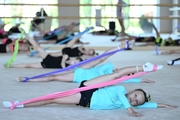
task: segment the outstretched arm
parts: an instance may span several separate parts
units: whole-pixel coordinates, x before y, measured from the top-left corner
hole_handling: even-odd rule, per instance
[[[156,33],[156,36],[157,38],[160,37],[160,33],[159,32],[155,26],[153,22],[152,25]]]
[[[160,103],[159,102],[157,107],[160,108],[177,108],[179,106],[165,104]]]

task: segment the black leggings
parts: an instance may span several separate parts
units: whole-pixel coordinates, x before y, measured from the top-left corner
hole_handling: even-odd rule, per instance
[[[7,51],[6,50],[6,46],[8,46],[4,44],[0,44],[0,53],[6,53]]]

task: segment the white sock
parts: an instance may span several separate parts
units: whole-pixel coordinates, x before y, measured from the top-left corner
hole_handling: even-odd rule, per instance
[[[149,62],[148,62],[144,64],[143,67],[144,72],[148,72],[153,71],[154,66],[155,65]],[[157,65],[156,71],[157,70],[159,70],[163,68],[163,66],[161,65]]]
[[[12,107],[12,103],[9,101],[3,101],[3,103],[4,107],[8,108]],[[16,108],[21,108],[25,106],[23,105],[20,105],[16,106]],[[15,104],[19,103],[19,100],[15,100],[17,101],[14,101],[14,105]]]

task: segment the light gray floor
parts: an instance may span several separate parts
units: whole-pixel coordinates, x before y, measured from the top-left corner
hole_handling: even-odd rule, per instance
[[[161,103],[165,103],[179,106],[179,108],[173,109],[138,109],[135,111],[142,113],[144,116],[140,118],[135,118],[130,116],[126,110],[90,110],[87,108],[78,107],[74,105],[50,105],[41,107],[31,108],[17,109],[11,110],[4,108],[2,104],[0,104],[0,120],[86,120],[134,120],[138,119],[143,120],[178,120],[180,117],[180,66],[169,66],[166,64],[166,60],[176,58],[180,56],[176,54],[172,55],[160,55],[158,56],[153,54],[152,51],[125,51],[117,53],[104,62],[110,62],[114,63],[116,67],[122,67],[134,65],[141,65],[148,61],[153,63],[165,65],[163,69],[159,71],[150,73],[142,76],[142,78],[147,78],[151,80],[155,80],[157,83],[145,84],[120,84],[125,86],[129,90],[136,88],[142,88],[149,93],[152,97],[152,101]],[[78,87],[80,85],[76,83],[53,82],[49,82],[45,83],[41,82],[33,82],[21,83],[15,80],[19,76],[31,76],[52,71],[52,69],[29,69],[21,68],[23,69],[11,68],[7,69],[2,66],[12,55],[8,53],[9,54],[0,54],[0,73],[1,77],[0,92],[0,103],[6,100],[12,101],[17,99],[21,101],[37,97],[43,95],[51,93],[56,92],[67,90]],[[15,62],[13,63],[24,63],[39,62],[42,60],[39,58],[30,58],[23,54],[19,54]]]

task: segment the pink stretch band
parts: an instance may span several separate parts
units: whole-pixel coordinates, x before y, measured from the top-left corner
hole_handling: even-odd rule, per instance
[[[11,102],[12,106],[15,106],[14,102],[12,100]]]
[[[156,71],[157,69],[157,65],[155,65],[154,64],[153,69],[152,71]]]
[[[14,46],[12,44],[11,49],[14,53]]]
[[[27,100],[23,102],[17,103],[19,104],[12,105],[10,109],[12,110],[13,109],[18,105],[22,105],[26,104],[40,101],[45,100],[53,99],[58,98],[60,98],[72,95],[77,93],[83,91],[96,88],[99,88],[111,85],[127,80],[131,78],[137,77],[141,75],[148,73],[146,72],[141,72],[130,76],[126,76],[121,78],[110,81],[105,82],[97,84],[96,84],[89,86],[78,88],[74,89],[61,92],[58,92],[42,96],[28,100]]]
[[[4,38],[2,41],[3,45],[4,44],[7,42],[8,38]]]

